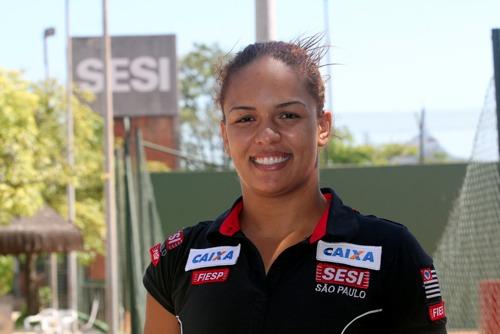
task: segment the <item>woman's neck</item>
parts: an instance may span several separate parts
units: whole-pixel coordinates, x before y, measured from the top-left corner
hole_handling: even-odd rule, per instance
[[[242,231],[246,236],[257,248],[261,256],[266,273],[268,272],[272,264],[283,251],[303,240],[310,235],[311,235],[322,214],[329,204],[317,187],[313,188],[309,187],[310,191],[302,191],[275,197],[268,197],[256,196],[255,194],[243,193],[244,206],[240,218]]]
[[[309,186],[309,189],[297,191],[274,197],[264,197],[254,193],[247,192],[243,192],[244,207],[240,218],[243,232],[250,235],[278,240],[293,235],[305,237],[311,234],[322,214],[327,207],[328,203],[321,193],[318,187],[313,188]]]

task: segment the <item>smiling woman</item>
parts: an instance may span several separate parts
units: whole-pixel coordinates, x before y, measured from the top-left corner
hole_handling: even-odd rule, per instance
[[[432,261],[405,227],[399,224],[372,216],[365,216],[344,205],[332,189],[319,189],[318,155],[320,149],[328,143],[332,120],[331,114],[324,111],[324,86],[318,67],[322,52],[317,37],[295,43],[273,42],[251,44],[236,55],[220,72],[218,101],[223,113],[220,129],[226,152],[232,159],[240,181],[242,195],[229,210],[214,220],[183,229],[151,249],[152,262],[143,277],[148,294],[145,333],[287,333],[446,333],[444,307]]]

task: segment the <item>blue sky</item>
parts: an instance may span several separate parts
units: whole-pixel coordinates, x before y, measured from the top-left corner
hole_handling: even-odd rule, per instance
[[[340,64],[332,67],[333,110],[340,113],[390,111],[397,112],[415,112],[424,106],[430,112],[457,111],[479,113],[489,81],[492,76],[491,28],[500,27],[500,1],[488,0],[423,0],[419,1],[397,0],[329,0],[330,29],[333,61]],[[226,50],[238,50],[254,40],[254,0],[188,0],[178,1],[156,0],[109,0],[110,7],[109,28],[113,35],[158,34],[177,34],[179,56],[189,51],[194,42],[218,43]],[[53,76],[64,80],[65,65],[64,56],[64,0],[1,0],[0,40],[2,44],[0,55],[0,66],[15,69],[23,69],[30,80],[43,78],[42,35],[44,28],[51,26],[56,28],[56,36],[49,39],[50,70]],[[277,39],[287,40],[324,31],[323,0],[276,0]],[[94,36],[101,34],[101,0],[70,0],[72,34],[76,36]]]

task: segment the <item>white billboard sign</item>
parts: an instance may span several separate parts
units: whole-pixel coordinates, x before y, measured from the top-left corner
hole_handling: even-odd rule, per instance
[[[133,116],[154,116],[177,115],[177,73],[175,35],[165,35],[163,36],[120,36],[111,38],[112,58],[111,63],[114,106],[114,117]],[[81,89],[90,91],[95,94],[96,99],[91,105],[95,110],[103,114],[104,99],[103,95],[104,85],[104,64],[102,58],[102,47],[101,38],[73,38],[73,77],[75,82]]]

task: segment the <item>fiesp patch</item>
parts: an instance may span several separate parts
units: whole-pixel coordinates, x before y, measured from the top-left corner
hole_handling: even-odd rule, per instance
[[[161,253],[161,244],[159,243],[150,248],[150,255],[152,264],[156,267],[159,262]]]
[[[222,269],[201,270],[197,270],[192,272],[192,285],[199,285],[209,283],[223,282],[227,280],[229,273],[229,268],[220,268]]]
[[[171,235],[167,238],[166,243],[167,250],[171,250],[182,244],[182,243],[184,240],[184,235],[183,230],[180,230],[175,233]]]
[[[446,317],[445,312],[444,303],[442,300],[441,302],[437,304],[431,305],[428,307],[429,315],[431,321],[436,321],[442,319]]]

